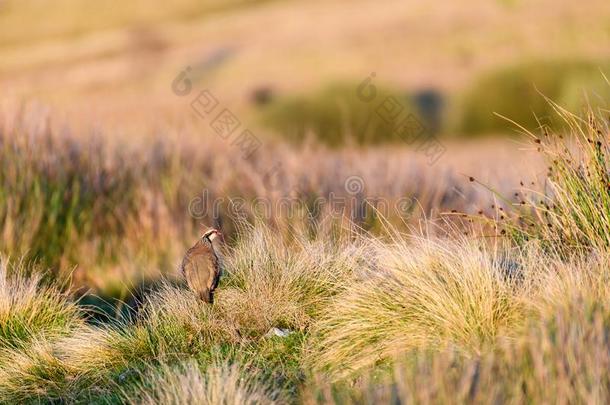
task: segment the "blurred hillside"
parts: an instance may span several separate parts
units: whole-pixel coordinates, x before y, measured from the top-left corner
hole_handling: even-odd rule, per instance
[[[251,98],[265,88],[272,96],[312,92],[337,81],[358,83],[373,71],[380,82],[405,92],[434,89],[444,95],[451,94],[450,103],[461,105],[468,90],[476,86],[481,77],[502,67],[542,60],[583,60],[594,66],[610,54],[610,3],[602,0],[575,2],[545,0],[515,1],[420,2],[391,0],[382,3],[368,0],[292,1],[204,1],[182,0],[173,2],[147,1],[120,2],[113,0],[95,2],[26,0],[20,1],[9,0],[0,3],[0,86],[3,90],[3,99],[10,103],[35,100],[51,108],[76,127],[90,128],[92,124],[128,129],[152,128],[193,121],[187,102],[171,92],[171,82],[186,66],[190,66],[195,89],[208,88],[251,128],[259,124]]]

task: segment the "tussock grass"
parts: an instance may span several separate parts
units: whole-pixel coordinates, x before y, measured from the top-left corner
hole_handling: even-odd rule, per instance
[[[301,384],[303,401],[376,401],[394,397],[425,402],[451,402],[451,394],[462,400],[534,400],[550,393],[544,385],[548,379],[559,389],[569,389],[571,398],[605,399],[603,373],[591,364],[604,349],[608,315],[607,256],[602,253],[569,261],[540,248],[538,244],[518,248],[465,238],[443,239],[406,237],[399,234],[385,240],[364,236],[354,240],[336,240],[336,245],[295,237],[291,242],[261,226],[244,232],[235,248],[225,251],[227,270],[215,305],[204,305],[188,290],[167,283],[146,297],[135,320],[108,326],[79,325],[56,339],[43,335],[22,345],[3,349],[0,356],[0,396],[19,402],[58,398],[80,401],[179,401],[195,396],[209,400],[243,398],[254,403],[279,400],[279,393],[294,395]],[[293,333],[286,338],[264,336],[270,326],[292,329]],[[519,381],[525,391],[515,390],[512,381]],[[288,296],[272,289],[280,287],[291,292]],[[338,382],[329,388],[321,380]],[[312,367],[320,377],[309,374]],[[574,373],[584,369],[582,378]]]
[[[226,265],[228,273],[225,283],[227,289],[221,293],[226,301],[226,308],[235,316],[243,318],[234,320],[244,331],[249,329],[264,333],[271,327],[285,327],[302,331],[309,326],[329,299],[344,288],[360,268],[364,249],[362,241],[329,244],[320,239],[310,240],[300,232],[295,232],[295,239],[291,242],[275,234],[271,229],[260,226],[247,231],[227,259]]]
[[[607,121],[603,118],[604,110],[600,110],[598,116],[590,110],[586,119],[573,114],[547,99],[547,101],[554,109],[555,113],[570,129],[569,134],[551,133],[547,127],[543,128],[541,136],[521,128],[531,139],[534,146],[544,157],[548,165],[548,172],[543,188],[534,189],[523,187],[519,197],[522,202],[514,204],[519,217],[518,222],[505,224],[510,236],[518,243],[529,240],[537,240],[542,242],[547,250],[559,252],[568,257],[574,253],[587,254],[593,251],[604,252],[610,245],[610,176],[608,135],[610,131]]]
[[[50,343],[44,339],[35,339],[18,349],[14,348],[0,348],[0,403],[38,403],[66,398],[72,390],[77,388],[78,381],[70,377],[69,369],[53,354],[53,349]]]
[[[136,393],[128,395],[127,400],[144,404],[219,404],[246,404],[250,405],[263,404],[276,404],[279,394],[257,379],[255,375],[247,374],[240,365],[217,361],[203,370],[194,362],[182,363],[172,367],[165,365],[144,377],[146,383],[141,385]]]
[[[588,121],[583,121],[566,111],[556,107],[561,116],[571,125],[574,140],[577,144],[575,153],[569,150],[565,142],[560,142],[544,151],[551,161],[548,196],[537,209],[538,219],[547,225],[546,230],[543,226],[539,232],[543,238],[557,245],[566,245],[573,249],[581,247],[608,248],[610,244],[610,180],[607,154],[609,149],[607,137],[610,132],[606,121],[591,116]]]
[[[84,327],[59,342],[57,346],[58,355],[82,374],[94,379],[107,379],[113,376],[128,374],[132,371],[144,368],[149,364],[175,361],[209,351],[214,344],[227,343],[237,343],[238,336],[233,325],[227,323],[210,308],[199,301],[188,291],[166,285],[159,291],[147,298],[135,323],[122,323],[109,327]]]
[[[606,403],[609,398],[610,379],[606,371],[610,361],[608,335],[608,306],[603,304],[583,313],[583,308],[578,301],[570,301],[569,305],[556,308],[546,316],[533,322],[516,338],[502,340],[491,350],[476,356],[467,356],[452,346],[439,351],[416,350],[396,358],[395,364],[383,373],[367,373],[351,387],[341,384],[329,384],[322,378],[318,378],[318,385],[310,385],[303,394],[304,403],[386,403],[390,402],[411,403],[472,403],[477,404],[500,403],[555,403],[564,401],[568,403]]]
[[[122,371],[133,363],[134,365],[140,360],[145,361],[151,357],[143,357],[143,355],[150,352],[150,348],[144,345],[134,330],[128,327],[122,328],[107,328],[86,326],[77,330],[71,335],[57,342],[55,349],[57,356],[63,360],[76,373],[95,381],[104,381],[111,374]]]
[[[477,353],[522,320],[525,314],[524,297],[528,294],[529,286],[523,280],[525,275],[519,262],[504,263],[498,253],[480,244],[464,240],[460,242],[441,240],[415,239],[409,242],[398,238],[392,245],[375,242],[377,263],[365,276],[349,285],[326,309],[316,327],[321,338],[311,356],[314,365],[341,378],[411,349],[441,347],[449,342],[466,352]]]
[[[169,286],[166,286],[145,301],[141,316],[136,325],[138,332],[146,341],[145,347],[150,347],[152,350],[151,354],[162,355],[176,353],[191,353],[203,350],[216,342],[238,343],[239,339],[239,333],[235,325],[223,318],[223,313],[213,306],[206,305],[188,290]]]
[[[73,329],[83,323],[83,314],[76,304],[70,301],[66,295],[56,287],[44,285],[40,273],[35,273],[29,277],[25,274],[30,272],[24,262],[12,263],[5,257],[0,257],[0,348],[24,346],[29,340],[39,337],[53,338],[68,334]]]

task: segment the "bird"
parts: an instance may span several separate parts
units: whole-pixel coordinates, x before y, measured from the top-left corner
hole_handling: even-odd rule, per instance
[[[200,299],[209,304],[213,304],[214,298],[214,291],[218,286],[222,270],[222,261],[219,242],[224,242],[223,234],[218,230],[213,228],[203,233],[199,240],[189,249],[185,253],[180,266],[180,271],[186,282],[189,289],[195,293]]]

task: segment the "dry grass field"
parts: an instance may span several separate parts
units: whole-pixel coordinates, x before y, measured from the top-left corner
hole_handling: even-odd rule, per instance
[[[421,3],[412,1],[192,1],[0,1],[0,386],[0,404],[318,404],[607,403],[610,399],[610,249],[609,4],[600,0],[569,2],[507,0]],[[213,304],[205,304],[189,290],[177,271],[184,253],[210,225],[224,232],[224,272]],[[382,123],[381,107],[362,98],[363,84],[373,71],[376,94],[395,97],[423,128],[416,140],[395,135],[397,121]],[[218,132],[202,103],[202,90],[239,121],[240,135]]]

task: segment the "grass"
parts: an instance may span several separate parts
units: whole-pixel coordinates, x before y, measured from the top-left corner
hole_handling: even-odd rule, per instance
[[[44,285],[39,274],[35,274],[28,277],[24,270],[27,266],[23,263],[12,263],[6,258],[0,258],[0,349],[22,347],[38,337],[50,339],[67,334],[83,322],[80,311],[75,303],[70,301],[68,296],[58,288]]]
[[[357,282],[350,285],[329,306],[317,324],[317,332],[320,336],[317,349],[312,354],[312,363],[332,375],[344,377],[392,358],[399,352],[415,348],[435,348],[450,342],[465,352],[478,353],[500,336],[510,334],[510,329],[521,322],[525,315],[524,297],[528,295],[531,287],[518,281],[524,274],[512,274],[498,257],[483,246],[466,242],[456,243],[441,241],[417,240],[408,242],[401,240],[394,244],[379,244],[374,255],[375,269]]]
[[[471,135],[506,132],[506,121],[494,115],[496,113],[514,120],[524,127],[534,131],[542,124],[558,128],[566,122],[555,113],[553,106],[541,94],[572,111],[580,111],[582,106],[588,102],[593,108],[606,107],[609,94],[601,72],[607,73],[608,65],[607,61],[558,59],[538,61],[500,68],[490,72],[479,79],[467,91],[459,102],[460,106],[458,132]]]
[[[374,385],[401,369],[400,379],[387,384],[399,386],[402,397],[447,401],[456,384],[465,397],[493,392],[500,398],[540,398],[546,393],[543,380],[562,386],[562,369],[579,370],[590,367],[585,376],[595,376],[597,354],[588,350],[603,350],[606,341],[600,338],[607,316],[607,257],[603,255],[566,262],[534,246],[519,256],[512,255],[518,267],[504,263],[505,246],[490,247],[466,238],[443,242],[395,235],[393,241],[365,237],[361,242],[339,241],[336,248],[318,248],[323,241],[287,247],[283,238],[259,227],[244,233],[241,244],[226,254],[228,272],[213,306],[202,304],[190,291],[168,284],[147,295],[135,319],[108,325],[84,325],[85,312],[77,313],[81,322],[57,336],[42,332],[21,345],[5,347],[0,358],[0,397],[22,402],[61,398],[68,402],[117,402],[126,397],[133,401],[177,400],[204,393],[207,399],[237,395],[271,401],[287,395],[304,400],[338,389],[338,397],[365,395],[357,390],[364,380]],[[265,336],[270,327],[288,328],[293,333],[287,338]],[[474,395],[469,392],[474,367],[480,367],[481,384]],[[506,382],[517,380],[527,385],[524,393],[510,392]],[[426,383],[449,366],[452,372],[434,384]],[[250,271],[238,267],[249,257],[243,252],[253,252]],[[572,383],[574,399],[590,391]],[[316,376],[336,383],[328,389]],[[349,389],[340,387],[354,380],[360,382]],[[325,288],[314,288],[316,281]],[[544,380],[537,373],[548,373]]]
[[[80,239],[90,239],[97,235],[111,234],[119,236],[125,233],[125,223],[121,220],[136,210],[135,181],[133,169],[98,140],[81,142],[69,137],[56,137],[47,127],[30,132],[24,127],[14,127],[1,132],[0,185],[0,225],[3,229],[3,244],[5,252],[20,255],[26,254],[45,265],[56,266],[62,258],[70,259]],[[107,255],[112,256],[113,250],[108,240],[102,237],[97,242]]]
[[[140,387],[138,392],[129,399],[144,404],[183,404],[187,403],[196,404],[275,404],[279,394],[268,388],[251,376],[244,377],[244,369],[238,365],[219,362],[211,365],[203,372],[196,363],[186,363],[172,367],[165,365],[159,370],[147,376],[146,380],[151,382]]]
[[[608,136],[609,130],[607,122],[603,117],[607,111],[600,108],[596,114],[592,109],[585,119],[571,113],[557,104],[547,100],[557,114],[570,129],[571,137],[565,137],[559,133],[552,134],[546,125],[539,135],[520,127],[529,138],[531,145],[544,157],[548,171],[543,187],[528,187],[522,182],[521,190],[515,194],[518,202],[514,203],[512,209],[519,221],[510,222],[504,227],[517,244],[529,240],[538,240],[550,250],[559,250],[568,256],[575,251],[605,251],[610,243],[609,235],[610,201],[610,178],[608,174]]]
[[[578,308],[574,313],[558,310],[553,317],[543,319],[530,327],[518,339],[505,341],[498,344],[495,349],[478,356],[468,357],[450,347],[437,352],[414,351],[400,357],[392,367],[382,375],[367,374],[351,387],[339,384],[321,383],[304,394],[305,403],[386,403],[390,402],[411,403],[538,403],[542,402],[593,403],[604,403],[609,399],[607,364],[608,366],[607,311],[599,308],[585,317]]]
[[[555,106],[571,127],[571,136],[549,133],[531,139],[540,153],[557,161],[550,171],[547,194],[532,190],[506,217],[488,220],[490,226],[425,222],[421,228],[407,233],[385,217],[373,234],[321,213],[317,222],[235,220],[231,240],[223,253],[226,270],[213,305],[206,304],[172,278],[163,278],[144,293],[135,307],[103,323],[93,319],[89,310],[77,305],[79,283],[64,289],[53,271],[44,274],[27,257],[20,262],[2,260],[0,286],[0,403],[182,403],[196,397],[204,403],[336,403],[405,402],[440,403],[539,402],[545,400],[596,403],[607,403],[608,333],[610,322],[606,199],[607,195],[606,121],[592,114],[582,120]],[[68,218],[111,210],[125,221],[115,227],[113,221],[92,215],[88,221],[50,220],[47,212],[33,223],[29,209],[10,211],[6,207],[16,202],[44,205],[48,201],[36,193],[4,194],[3,238],[22,237],[20,232],[8,232],[7,221],[21,221],[40,231],[52,227],[57,234],[72,232],[80,237],[53,245],[45,234],[38,236],[63,253],[49,256],[59,262],[82,250],[103,229],[96,256],[117,267],[139,242],[144,252],[154,249],[158,241],[161,252],[151,256],[148,263],[161,263],[160,255],[171,257],[176,245],[189,246],[177,237],[184,194],[173,194],[190,180],[181,172],[187,167],[205,169],[209,162],[184,150],[170,153],[161,146],[154,156],[149,148],[138,151],[147,158],[137,163],[121,163],[131,149],[119,148],[108,157],[127,178],[138,178],[130,195],[106,190],[97,194],[93,205],[84,203],[75,184],[95,184],[96,177],[87,177],[105,168],[102,162],[80,166],[78,149],[52,147],[59,155],[43,154],[38,142],[26,147],[7,136],[4,145],[16,145],[26,152],[5,163],[2,171],[7,191],[43,182],[52,196],[54,187],[77,197],[76,212],[60,204],[49,209]],[[141,206],[153,194],[164,208],[156,228],[157,238],[145,239],[137,228],[154,216]],[[240,181],[237,177],[215,180],[201,175],[216,191]],[[333,179],[309,187],[341,185],[341,180]],[[121,201],[140,209],[121,211]],[[273,328],[282,329],[288,336],[273,336]],[[38,155],[61,162],[57,167]],[[193,224],[182,228],[195,232]]]
[[[359,97],[359,83],[349,84],[336,83],[311,94],[280,98],[264,108],[262,112],[262,122],[284,138],[298,144],[305,142],[308,138],[312,138],[332,147],[336,147],[348,144],[366,145],[393,142],[393,143],[404,142],[396,132],[406,115],[415,111],[413,104],[406,96],[393,91],[381,88],[376,89],[376,96],[372,102]],[[378,109],[386,99],[391,97],[403,109],[402,114],[398,115],[378,113]],[[368,89],[363,91],[366,98]]]
[[[354,98],[357,83],[277,100],[268,107],[267,124],[282,134],[276,138],[261,138],[264,146],[248,159],[229,143],[188,127],[138,140],[107,129],[99,135],[67,131],[37,112],[0,116],[0,252],[12,259],[0,259],[0,403],[455,403],[608,403],[609,263],[608,122],[595,91],[588,100],[595,113],[573,115],[538,95],[536,89],[573,111],[580,111],[582,87],[608,93],[598,68],[606,69],[606,62],[541,62],[496,72],[474,85],[466,97],[461,128],[466,133],[505,131],[507,124],[493,110],[520,123],[550,170],[541,183],[513,190],[520,179],[505,173],[514,162],[492,162],[502,173],[498,193],[489,197],[469,191],[468,174],[480,180],[486,175],[478,148],[460,161],[457,145],[448,143],[447,165],[430,167],[423,156],[407,151],[375,115],[373,106]],[[40,97],[71,116],[70,126],[90,128],[92,120],[111,127],[118,120],[146,128],[170,116],[182,123],[187,105],[168,98],[169,83],[183,64],[200,65],[222,42],[233,56],[204,80],[226,106],[245,118],[241,106],[253,86],[299,92],[324,78],[359,76],[373,60],[386,80],[404,85],[424,82],[432,71],[442,89],[453,89],[470,80],[480,68],[531,55],[562,53],[602,54],[608,36],[603,7],[562,4],[549,16],[548,4],[511,4],[508,14],[482,3],[471,8],[441,4],[439,10],[363,3],[346,15],[343,4],[329,3],[323,14],[304,2],[276,2],[264,10],[236,7],[249,2],[181,1],[171,5],[131,3],[122,8],[107,0],[88,5],[62,0],[53,7],[10,1],[0,2],[1,50],[9,97]],[[204,305],[173,278],[181,255],[197,236],[201,222],[220,227],[230,240],[225,253],[226,270],[214,306]],[[123,302],[102,318],[84,304],[83,294],[111,302],[146,284],[133,309]],[[494,210],[481,231],[458,213],[488,212]],[[314,19],[316,36],[298,24],[283,24],[297,16]],[[219,203],[217,213],[202,210],[203,192]],[[355,193],[346,188],[346,178],[360,177],[363,188]],[[299,204],[283,213],[274,208],[292,196]],[[270,202],[271,212],[256,212],[253,201]],[[247,202],[238,216],[227,197]],[[331,195],[348,205],[317,204]],[[273,327],[287,331],[287,337],[268,336]],[[214,14],[221,18],[203,18],[235,5],[235,13]],[[456,222],[437,220],[455,209]],[[387,205],[376,211],[368,204],[377,200]],[[534,132],[541,122],[556,128]],[[406,200],[407,206],[395,211],[396,203]],[[57,85],[56,72],[68,78]],[[260,42],[266,47],[240,46]]]
[[[318,144],[300,149],[277,140],[267,140],[254,157],[244,160],[239,149],[217,137],[208,139],[205,148],[198,147],[200,140],[188,137],[173,145],[160,135],[145,141],[128,139],[102,141],[101,137],[56,129],[51,120],[34,118],[36,111],[25,108],[14,115],[1,116],[0,129],[0,251],[6,255],[34,260],[62,276],[71,276],[75,286],[88,288],[108,301],[125,298],[128,291],[163,274],[174,273],[185,247],[199,234],[201,223],[222,225],[223,232],[232,244],[242,222],[262,221],[281,231],[290,239],[290,228],[307,229],[312,236],[320,229],[340,228],[350,221],[366,230],[382,230],[382,216],[404,229],[442,211],[465,208],[469,203],[445,185],[451,183],[461,188],[460,179],[440,168],[430,168],[423,153],[396,148],[364,152],[355,148],[332,150]],[[346,188],[346,180],[354,176],[361,178],[362,190],[357,194]],[[395,174],[379,176],[380,166]],[[405,161],[409,162],[410,170],[403,170]],[[216,156],[226,156],[227,160],[217,160]]]
[[[400,337],[390,363],[378,364],[359,374],[357,379],[343,378],[330,383],[326,372],[312,378],[317,383],[306,386],[302,396],[305,403],[370,403],[375,402],[428,403],[529,403],[567,401],[571,403],[605,403],[609,398],[607,366],[610,345],[608,341],[609,313],[607,305],[607,259],[602,256],[569,262],[559,259],[551,262],[545,253],[542,257],[530,257],[528,264],[535,266],[535,270],[527,273],[521,281],[537,285],[518,302],[527,312],[527,317],[511,322],[512,330],[504,332],[482,351],[475,353],[464,351],[463,345],[447,342],[440,346],[423,345],[415,348],[409,341],[410,333]],[[389,332],[383,336],[389,344],[395,342]],[[384,331],[391,329],[385,324]]]
[[[85,325],[86,313],[77,309],[75,325],[58,334],[40,333],[21,344],[5,347],[0,354],[0,398],[15,402],[35,402],[61,398],[64,402],[179,401],[194,395],[203,398],[241,398],[248,403],[296,400],[307,402],[364,402],[396,397],[425,402],[450,402],[451,395],[480,402],[491,400],[534,401],[552,393],[602,401],[606,396],[602,374],[608,317],[607,254],[565,260],[532,244],[527,251],[461,237],[451,241],[408,237],[398,234],[386,240],[368,236],[337,241],[335,247],[320,239],[312,243],[291,242],[261,226],[244,230],[237,246],[227,252],[227,273],[214,305],[206,305],[182,287],[165,284],[147,295],[135,318],[110,325]],[[265,336],[271,326],[293,331],[287,338]],[[514,390],[516,380],[524,390]]]

